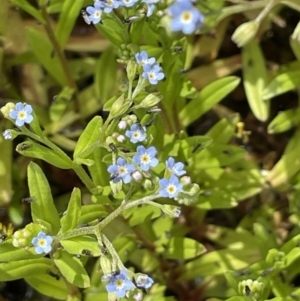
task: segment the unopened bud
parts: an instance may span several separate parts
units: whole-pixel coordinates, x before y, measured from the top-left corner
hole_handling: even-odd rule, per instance
[[[11,102],[7,103],[4,107],[3,106],[0,110],[5,118],[9,118],[9,114],[11,110],[15,108],[15,104]]]
[[[121,120],[118,124],[119,129],[123,130],[126,129],[127,126],[127,122],[125,120]]]
[[[150,108],[154,106],[160,102],[163,97],[158,93],[153,93],[148,95],[147,95],[137,107],[146,108]]]
[[[127,70],[127,75],[129,82],[132,82],[134,79],[136,75],[137,65],[135,61],[131,60],[130,60],[127,65],[126,72]]]
[[[124,135],[119,135],[117,138],[117,140],[118,142],[123,143],[126,139]]]
[[[138,182],[139,181],[142,179],[142,174],[138,171],[136,171],[132,173],[132,178],[136,181]]]
[[[252,39],[253,39],[257,32],[259,27],[259,23],[255,20],[241,24],[241,25],[236,29],[232,36],[232,40],[236,43],[238,47],[241,47],[245,45]]]
[[[191,184],[191,178],[188,176],[183,176],[180,180],[180,181],[183,185],[187,185]]]

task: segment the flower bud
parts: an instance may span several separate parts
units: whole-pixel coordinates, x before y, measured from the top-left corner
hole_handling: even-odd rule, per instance
[[[180,181],[183,185],[187,185],[191,184],[191,178],[188,176],[183,176],[180,180]]]
[[[132,173],[132,178],[136,181],[138,182],[139,181],[142,179],[142,174],[138,171],[136,171]]]
[[[118,124],[119,129],[122,130],[126,129],[127,125],[127,122],[125,120],[121,120]]]
[[[157,104],[161,101],[162,97],[159,93],[154,93],[147,95],[137,107],[145,108],[146,109],[151,108]]]
[[[5,118],[9,118],[9,114],[11,110],[15,108],[15,104],[11,102],[7,103],[4,107],[3,106],[0,110]]]
[[[127,71],[127,75],[129,82],[132,82],[134,79],[136,75],[137,67],[137,65],[135,61],[131,60],[130,60],[127,65],[126,70]]]
[[[124,135],[119,135],[117,138],[117,140],[118,142],[123,143],[126,139]]]
[[[255,20],[241,24],[241,25],[236,29],[232,36],[232,40],[236,43],[238,47],[241,47],[245,45],[252,39],[253,39],[257,32],[259,27],[259,23]]]

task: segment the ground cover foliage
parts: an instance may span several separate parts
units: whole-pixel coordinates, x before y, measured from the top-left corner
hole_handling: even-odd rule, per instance
[[[2,300],[166,300],[219,301],[263,300],[286,301],[300,300],[300,230],[299,225],[300,195],[299,176],[300,164],[299,97],[300,75],[300,4],[298,0],[186,0],[121,0],[117,1],[59,0],[3,0],[0,11],[0,128],[3,133],[0,137],[0,291]]]

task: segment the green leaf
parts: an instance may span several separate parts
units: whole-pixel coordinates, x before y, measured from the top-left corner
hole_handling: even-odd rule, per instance
[[[73,156],[76,161],[77,156],[78,157],[85,158],[92,152],[94,148],[93,145],[96,147],[95,143],[99,140],[100,132],[100,128],[102,127],[103,121],[101,117],[99,116],[95,116],[88,124],[85,128],[83,132],[80,136],[76,145]]]
[[[125,100],[124,95],[123,93],[112,105],[109,117],[108,118],[105,123],[109,123],[111,120],[121,116],[126,113],[131,106],[133,102]]]
[[[136,210],[136,208],[132,208],[127,210],[123,213],[124,217],[129,218],[129,226],[133,227],[139,224],[144,222],[158,217],[161,216],[161,212],[160,208],[155,207],[148,205],[143,205],[143,206],[138,209],[140,210]]]
[[[1,243],[0,244],[0,252],[1,256],[0,258],[0,262],[8,262],[21,260],[37,258],[37,254],[36,253],[32,253],[24,248],[17,248],[12,245],[12,240],[7,240]]]
[[[40,274],[35,276],[31,276],[25,277],[25,281],[30,285],[36,290],[41,293],[52,298],[58,299],[61,300],[66,300],[66,298],[68,294],[68,290],[64,280],[60,277],[59,279],[51,276],[49,274],[50,269],[47,274]]]
[[[61,219],[61,233],[64,234],[69,231],[75,229],[78,224],[78,221],[80,217],[81,213],[81,192],[79,188],[74,188],[72,192],[71,196],[66,213]]]
[[[270,134],[281,133],[287,131],[296,126],[300,123],[300,108],[295,108],[297,109],[290,109],[283,112],[280,112],[272,121],[268,126],[268,133]]]
[[[69,254],[65,251],[63,250],[59,250],[61,251],[56,252],[54,260],[54,262],[60,271],[63,276],[72,284],[81,288],[85,288],[90,286],[90,281],[89,277],[80,260],[75,256],[73,256]]]
[[[282,94],[295,89],[300,85],[300,71],[289,71],[280,74],[275,77],[265,88],[263,92],[263,99],[267,100],[274,97]]]
[[[233,76],[228,76],[217,80],[211,83],[202,89],[197,97],[193,99],[180,111],[179,116],[183,126],[187,126],[200,117],[209,110],[237,87],[240,82],[240,78]]]
[[[261,50],[256,41],[251,41],[244,46],[242,53],[243,72],[244,86],[249,105],[253,113],[258,120],[262,121],[266,121],[269,116],[269,101],[266,101],[263,97],[263,91],[265,87],[267,78],[267,74],[265,64],[266,64]]]
[[[123,261],[121,262],[126,262],[130,257],[136,248],[136,243],[132,237],[129,237],[124,236],[116,238],[113,242],[113,245],[120,258]]]
[[[60,221],[59,216],[54,204],[49,184],[42,170],[36,163],[30,162],[28,166],[28,182],[30,195],[35,201],[31,203],[31,213],[33,221],[37,224],[39,219],[43,220],[49,223],[52,227],[51,234],[55,234],[58,232],[60,225]]]
[[[177,237],[172,237],[169,241],[166,247],[162,246],[161,246],[157,248],[157,252],[162,253],[164,257],[172,259],[190,259],[195,257],[206,251],[205,247],[201,244],[194,240],[189,238]]]
[[[49,113],[51,121],[54,122],[62,118],[63,115],[72,98],[74,94],[74,89],[69,87],[64,87],[60,93],[55,97],[55,100],[51,105]]]
[[[38,258],[36,259],[30,259],[0,263],[0,281],[9,281],[23,278],[34,275],[41,274],[46,274],[52,267],[52,263],[50,259],[46,258]]]
[[[288,182],[300,169],[299,155],[300,143],[300,130],[298,129],[290,140],[282,156],[266,177],[266,182],[271,184],[273,188]]]
[[[11,2],[25,11],[32,16],[38,21],[43,24],[45,24],[46,23],[40,12],[33,6],[28,2],[30,1],[22,0],[11,0]]]
[[[130,41],[130,39],[128,31],[126,27],[115,14],[105,14],[105,16],[102,20],[102,24],[98,24],[95,26],[98,31],[113,44],[119,48],[122,44],[128,44]]]
[[[67,86],[68,83],[63,69],[57,55],[53,54],[53,47],[50,42],[43,33],[31,27],[26,28],[28,37],[28,41],[31,49],[34,53],[38,61],[61,86]]]
[[[98,100],[103,105],[112,95],[112,93],[116,84],[116,79],[117,65],[115,53],[113,47],[109,47],[102,53],[96,65],[95,76],[95,92]]]
[[[94,237],[86,236],[82,236],[78,237],[74,237],[69,239],[63,240],[60,241],[61,244],[68,253],[76,255],[86,255],[85,252],[86,250],[90,252],[90,256],[94,256],[96,257],[101,255],[101,251],[98,242]]]
[[[80,12],[84,2],[84,0],[65,0],[63,3],[62,9],[59,18],[55,31],[55,34],[58,41],[62,49],[64,48],[67,42],[73,28],[76,20],[80,14]]]
[[[106,217],[108,214],[106,210],[104,209],[103,205],[97,204],[91,204],[83,206],[82,205],[81,211],[81,215],[78,222],[78,225],[88,223],[97,219]]]
[[[37,143],[33,141],[27,141],[22,143],[21,143],[16,147],[17,152],[25,156],[35,158],[41,159],[59,168],[64,169],[71,169],[72,167],[72,161],[70,160],[68,161],[61,157],[55,152],[49,148]]]

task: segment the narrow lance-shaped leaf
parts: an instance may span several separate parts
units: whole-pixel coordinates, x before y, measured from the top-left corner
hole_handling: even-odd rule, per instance
[[[83,132],[80,136],[76,145],[76,147],[74,153],[74,159],[76,160],[77,157],[86,158],[93,150],[93,148],[90,148],[90,151],[88,151],[89,147],[90,147],[99,140],[100,132],[100,127],[102,126],[103,122],[102,118],[99,116],[95,116],[88,124]]]
[[[38,258],[36,259],[30,259],[0,263],[0,281],[9,281],[19,279],[37,274],[46,274],[48,270],[52,269],[52,263],[50,259],[46,258]]]
[[[184,126],[187,126],[200,117],[209,110],[237,87],[240,81],[240,78],[233,76],[229,76],[217,80],[211,83],[201,90],[198,96],[192,100],[180,111],[179,116],[181,121]]]
[[[28,41],[31,49],[35,55],[38,60],[49,73],[59,84],[63,86],[67,86],[67,80],[63,69],[57,56],[53,51],[54,51],[53,47],[50,42],[45,36],[44,34],[33,28],[29,27],[27,29]]]
[[[62,10],[59,17],[58,23],[56,27],[55,34],[58,41],[61,47],[64,48],[70,35],[75,23],[76,19],[77,19],[84,2],[83,0],[65,0],[63,3]]]
[[[95,80],[95,90],[98,101],[103,105],[112,95],[113,90],[115,86],[116,82],[117,65],[115,53],[113,48],[110,47],[104,51],[101,55],[96,65]]]
[[[58,232],[60,225],[60,221],[58,213],[54,204],[49,184],[43,172],[39,166],[32,162],[28,165],[28,183],[29,187],[30,195],[35,200],[31,204],[31,211],[33,222],[39,223],[38,222],[39,219],[48,222],[52,227],[51,234],[55,234]]]
[[[61,230],[62,234],[74,229],[77,225],[81,214],[81,192],[79,188],[74,188],[72,192],[71,196],[66,213],[61,219]]]
[[[35,158],[41,159],[59,168],[64,169],[71,169],[72,167],[72,161],[61,157],[59,155],[49,148],[37,143],[33,141],[27,141],[18,145],[16,149],[19,153],[25,156]]]
[[[265,87],[267,78],[267,74],[265,65],[265,61],[261,50],[258,44],[254,41],[250,41],[243,49],[242,54],[243,70],[244,86],[248,102],[252,111],[256,118],[262,121],[267,121],[269,114],[269,102],[263,98],[263,91]]]

